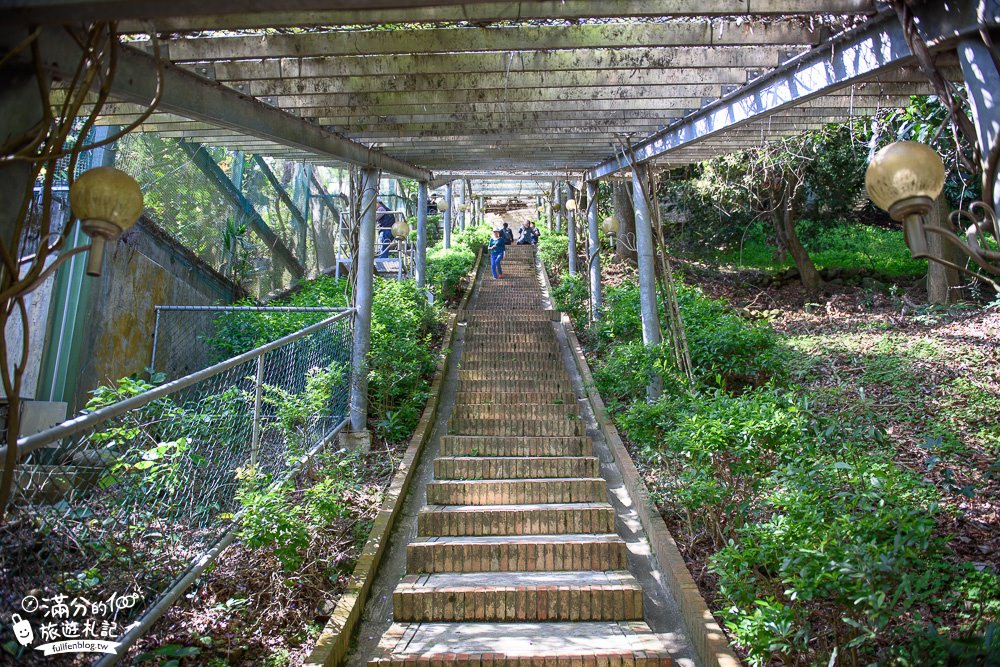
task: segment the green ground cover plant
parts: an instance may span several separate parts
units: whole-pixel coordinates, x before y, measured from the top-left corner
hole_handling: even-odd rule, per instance
[[[817,269],[863,269],[886,276],[903,277],[923,275],[927,269],[927,261],[912,258],[900,231],[842,220],[831,224],[802,220],[797,225],[798,232]],[[766,235],[762,224],[753,224],[742,238],[724,245],[721,250],[710,253],[709,257],[719,264],[777,272],[795,266],[789,257],[779,261],[777,246]]]
[[[919,366],[943,353],[932,342],[909,344],[901,354],[890,333],[882,344],[863,347],[859,341],[814,336],[807,356],[790,350],[768,324],[746,319],[724,301],[709,298],[699,289],[679,283],[678,296],[687,331],[696,378],[692,384],[679,378],[667,347],[649,349],[642,344],[637,285],[625,283],[606,289],[604,317],[580,333],[593,364],[595,382],[645,476],[665,518],[688,553],[698,553],[705,563],[717,615],[751,665],[846,665],[987,664],[998,651],[996,627],[1000,582],[994,572],[957,560],[938,528],[942,494],[952,492],[893,460],[895,442],[885,431],[879,406],[847,399],[831,410],[828,396],[792,384],[825,369],[823,354],[858,354],[861,348],[874,355],[859,371],[881,381],[891,377],[902,397],[921,389]],[[586,306],[585,294],[565,275],[554,290],[557,306],[570,312]],[[644,390],[654,372],[664,376],[664,395],[647,403]]]

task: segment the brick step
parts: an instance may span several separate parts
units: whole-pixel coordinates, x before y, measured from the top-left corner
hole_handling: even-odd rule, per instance
[[[520,331],[508,333],[499,333],[479,332],[472,328],[465,335],[465,345],[467,349],[471,346],[486,345],[493,347],[504,344],[519,345],[545,341],[555,349],[558,349],[558,342],[550,326],[546,325],[545,329],[539,328],[539,332],[528,332]]]
[[[526,392],[514,390],[506,392],[464,392],[456,395],[456,406],[469,405],[576,405],[576,396],[571,392],[551,392],[547,393],[537,392]]]
[[[449,419],[449,435],[468,435],[527,436],[543,437],[556,436],[583,436],[586,432],[585,425],[580,418],[571,419],[564,417],[560,419],[531,420],[507,419]]]
[[[374,659],[368,663],[374,667],[508,667],[672,667],[672,661],[663,643],[646,623],[637,621],[601,622],[569,622],[532,623],[394,623],[385,634]]]
[[[495,323],[490,324],[484,323],[468,323],[468,328],[466,334],[466,340],[498,339],[517,340],[511,337],[518,336],[530,340],[538,339],[543,340],[555,340],[555,335],[549,322],[516,322],[504,319]],[[509,314],[504,314],[503,318],[509,318]]]
[[[590,456],[593,451],[591,441],[585,437],[515,437],[493,436],[464,436],[446,435],[441,438],[440,456]]]
[[[434,460],[434,478],[440,480],[525,479],[540,478],[572,478],[599,477],[600,473],[599,458],[591,456],[565,457],[541,456],[543,457],[440,457]]]
[[[472,380],[483,380],[492,381],[503,380],[541,382],[558,382],[562,381],[569,382],[569,376],[564,367],[549,369],[533,369],[527,366],[523,368],[516,365],[509,367],[503,362],[500,367],[466,370],[460,367],[459,374],[459,381]],[[516,386],[512,389],[524,388]]]
[[[514,346],[506,345],[485,345],[474,348],[468,347],[462,353],[461,362],[464,367],[470,361],[489,362],[492,366],[507,366],[510,361],[515,360],[522,364],[549,363],[555,363],[562,364],[562,357],[556,345],[545,343],[526,343]]]
[[[478,360],[468,360],[463,357],[459,365],[460,372],[476,373],[487,380],[490,375],[522,378],[539,377],[554,379],[559,379],[567,376],[564,364],[561,359],[551,359],[532,361],[525,361],[510,358],[515,355],[504,350],[497,350],[488,359]]]
[[[505,321],[542,322],[558,321],[560,316],[559,311],[553,310],[543,310],[539,309],[535,310],[524,309],[510,313],[505,313]],[[469,310],[465,311],[467,319],[472,322],[490,324],[495,323],[496,315],[487,311]],[[510,283],[504,284],[509,287]]]
[[[564,371],[563,377],[557,380],[548,380],[528,378],[522,378],[516,381],[508,379],[486,377],[480,380],[462,379],[458,380],[458,395],[468,392],[491,392],[514,391],[537,392],[550,392],[554,394],[564,394],[573,392],[573,384]],[[485,371],[468,371],[482,375],[486,375]]]
[[[563,571],[556,572],[462,573],[420,574],[405,575],[393,592],[393,616],[396,621],[564,621],[643,620],[642,588],[628,571]]]
[[[422,536],[534,535],[545,534],[602,533],[614,532],[615,513],[608,502],[596,503],[577,503],[502,505],[426,505],[418,514],[418,534]]]
[[[568,404],[522,404],[518,405],[498,404],[456,405],[452,413],[452,419],[543,419],[554,420],[579,419],[580,413],[576,401]]]
[[[512,480],[441,480],[429,482],[426,487],[428,504],[449,505],[486,505],[542,503],[578,503],[601,502],[607,499],[606,481],[602,478],[528,478]]]
[[[529,342],[512,343],[501,338],[496,340],[470,343],[466,342],[461,361],[489,359],[495,363],[500,362],[513,356],[520,359],[530,361],[537,359],[562,359],[557,342],[553,340],[536,340]],[[498,354],[503,356],[498,361]]]
[[[584,535],[546,535],[459,537],[433,537],[407,544],[407,573],[421,573],[492,571],[627,570],[627,549],[624,541],[616,534]]]

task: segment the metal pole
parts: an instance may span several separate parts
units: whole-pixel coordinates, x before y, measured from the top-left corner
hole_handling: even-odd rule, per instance
[[[591,318],[593,322],[599,320],[602,306],[600,251],[598,228],[598,181],[587,181],[586,185],[587,199],[588,245],[591,303]]]
[[[640,300],[643,340],[647,347],[659,346],[662,341],[658,312],[651,218],[648,201],[646,197],[646,167],[640,163],[632,166],[633,191],[633,204],[635,212],[635,229],[640,287]],[[657,399],[662,391],[662,376],[656,374],[647,388],[647,397],[651,400]]]
[[[259,453],[261,429],[261,419],[262,389],[264,373],[264,360],[265,354],[261,354],[257,358],[254,407],[252,427],[251,446],[251,467],[256,467]]]
[[[459,193],[459,208],[458,215],[459,231],[464,231],[466,226],[466,213],[465,209],[466,199],[464,183],[460,182]]]
[[[361,212],[358,253],[354,266],[356,272],[354,337],[352,350],[350,412],[351,432],[366,432],[368,402],[367,359],[370,349],[370,341],[373,289],[373,273],[378,173],[372,169],[362,169],[361,173],[360,198]]]
[[[564,183],[561,182],[557,184],[557,200],[560,206],[555,218],[555,226],[556,232],[562,232],[562,223],[566,214],[566,193]]]
[[[969,102],[981,152],[985,159],[1000,137],[1000,106],[995,98],[1000,88],[1000,75],[990,50],[977,35],[976,37],[961,41],[957,50],[968,93]],[[982,199],[992,205],[995,211],[1000,212],[1000,177],[993,184],[993,192],[982,192]]]
[[[417,241],[415,266],[417,287],[421,289],[425,288],[426,275],[427,217],[428,193],[428,186],[427,182],[423,181],[418,183],[417,212]]]
[[[567,211],[567,227],[568,245],[567,249],[568,257],[568,271],[570,276],[575,276],[577,272],[576,241],[576,211]],[[572,186],[566,182],[566,202],[574,199]]]
[[[453,217],[453,192],[452,183],[446,184],[446,208],[444,216],[444,234],[443,239],[445,249],[451,248],[451,229]]]

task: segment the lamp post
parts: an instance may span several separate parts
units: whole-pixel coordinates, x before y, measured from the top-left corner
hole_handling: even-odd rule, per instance
[[[888,212],[893,219],[903,223],[905,240],[913,257],[927,259],[987,281],[1000,290],[997,282],[977,272],[930,254],[927,233],[938,234],[989,273],[1000,275],[1000,253],[989,248],[990,244],[1000,244],[1000,234],[995,211],[985,202],[974,202],[965,210],[954,211],[949,219],[960,228],[964,228],[965,242],[953,230],[928,223],[926,217],[934,205],[934,200],[942,191],[945,178],[944,166],[938,154],[926,145],[910,141],[899,141],[882,148],[872,159],[865,176],[866,188],[871,199],[878,207]]]

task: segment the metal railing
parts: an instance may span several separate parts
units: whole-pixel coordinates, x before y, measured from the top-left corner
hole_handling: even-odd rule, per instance
[[[127,596],[133,605],[113,609],[113,631],[104,636],[125,647],[136,640],[235,538],[243,511],[238,494],[248,476],[277,485],[292,479],[308,487],[308,475],[298,475],[347,423],[352,308],[220,363],[157,387],[130,377],[95,393],[106,405],[34,435],[19,439],[15,480],[0,533],[0,594],[5,614],[24,600],[84,599],[91,601]],[[0,643],[9,641],[10,624],[0,624]],[[120,645],[116,656],[104,658],[111,663],[125,651]],[[41,629],[41,608],[34,619]],[[35,653],[25,648],[20,657]]]

